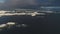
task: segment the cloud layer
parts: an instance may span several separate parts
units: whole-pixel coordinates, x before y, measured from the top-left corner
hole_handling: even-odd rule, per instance
[[[36,3],[37,0],[6,0],[5,3],[6,5],[10,7],[14,7],[21,6],[22,7],[32,5],[38,5],[37,1]]]
[[[46,5],[44,6],[50,5],[54,5],[55,2],[56,4],[56,1],[54,0],[5,0],[5,2],[4,3],[0,3],[0,7],[1,7],[5,8],[3,7],[8,8],[16,8],[25,7],[29,7],[34,6],[32,7],[36,6],[35,7],[39,6],[43,6]],[[58,3],[59,0],[57,0],[57,3]]]

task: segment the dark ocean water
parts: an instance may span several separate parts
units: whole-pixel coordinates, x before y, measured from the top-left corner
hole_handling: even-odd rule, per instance
[[[6,16],[0,17],[0,21],[1,25],[3,23],[11,22],[15,22],[19,24],[27,24],[29,26],[25,28],[16,28],[8,30],[1,31],[0,33],[3,34],[60,34],[60,14],[52,14],[50,15],[43,17],[45,18],[37,17],[25,16]]]

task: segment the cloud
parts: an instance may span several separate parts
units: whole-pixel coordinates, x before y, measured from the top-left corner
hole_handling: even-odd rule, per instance
[[[58,4],[58,1],[52,0],[4,0],[4,3],[0,3],[0,9],[1,7],[6,8],[17,8],[26,7],[24,8],[28,7],[32,7],[30,6],[35,7],[37,7],[40,6],[38,7],[43,6],[52,5],[50,6],[54,5],[54,2],[57,2]]]
[[[29,6],[32,5],[30,6],[37,5],[39,4],[36,2],[38,0],[6,0],[5,3],[5,5],[11,7],[15,7],[19,6],[20,7]]]

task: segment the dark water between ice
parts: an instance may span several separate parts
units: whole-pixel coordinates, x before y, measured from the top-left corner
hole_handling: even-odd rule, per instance
[[[38,17],[40,18],[36,17],[26,16],[8,16],[0,17],[0,21],[1,25],[3,23],[11,22],[15,22],[21,24],[26,24],[30,27],[22,28],[15,28],[11,30],[6,30],[1,32],[1,34],[60,34],[60,14],[51,14],[53,15],[45,16],[45,18],[42,18]]]

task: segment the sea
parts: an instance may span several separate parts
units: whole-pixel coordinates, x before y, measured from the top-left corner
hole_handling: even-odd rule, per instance
[[[58,13],[53,14],[47,15],[43,17],[39,16],[34,17],[30,16],[4,16],[0,17],[0,24],[3,24],[9,22],[15,22],[19,24],[27,24],[29,26],[25,28],[26,27],[20,28],[16,28],[10,29],[6,30],[8,29],[1,31],[0,30],[0,34],[60,34],[60,14]]]

